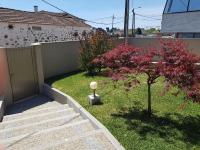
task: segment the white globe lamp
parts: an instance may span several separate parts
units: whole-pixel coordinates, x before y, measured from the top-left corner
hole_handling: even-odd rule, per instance
[[[90,85],[90,87],[93,91],[94,97],[95,95],[95,93],[98,86],[97,82],[91,82]]]
[[[97,93],[96,95],[96,91],[98,87],[98,83],[93,81],[93,82],[90,83],[90,87],[93,91],[93,94],[92,94],[88,96],[89,102],[91,105],[99,104],[100,102],[100,97]]]

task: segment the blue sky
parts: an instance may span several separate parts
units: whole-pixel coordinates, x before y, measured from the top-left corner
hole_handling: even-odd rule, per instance
[[[47,0],[47,1],[72,14],[85,19],[98,22],[109,24],[112,22],[111,17],[114,14],[117,18],[115,20],[116,23],[114,27],[123,28],[124,5],[125,0]],[[132,8],[132,6],[137,7],[143,7],[141,8],[136,10],[136,13],[152,17],[161,19],[162,12],[164,8],[165,2],[167,0],[130,0],[130,8]],[[0,0],[0,7],[4,7],[17,9],[29,11],[32,11],[34,5],[38,5],[39,6],[39,10],[45,10],[50,11],[59,12],[58,10],[44,3],[40,0]],[[162,21],[158,20],[149,19],[137,16],[136,19],[136,27],[155,27],[160,26],[161,22]],[[90,24],[96,27],[111,27],[111,25],[102,25]],[[134,1],[134,2],[132,5],[132,1]],[[99,19],[99,18],[105,18],[103,19]],[[104,17],[110,17],[108,18]],[[130,18],[132,17],[131,15]]]

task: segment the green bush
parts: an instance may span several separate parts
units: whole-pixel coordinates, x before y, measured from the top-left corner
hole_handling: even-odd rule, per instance
[[[113,48],[113,43],[111,37],[105,32],[101,30],[97,30],[96,32],[86,33],[84,33],[80,39],[81,50],[80,53],[80,61],[82,70],[87,71],[89,75],[90,74],[94,74],[101,71],[102,67],[101,65],[94,65],[92,62],[96,57],[104,53]]]

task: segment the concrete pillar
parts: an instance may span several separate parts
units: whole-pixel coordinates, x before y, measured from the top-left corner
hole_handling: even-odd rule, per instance
[[[12,104],[13,101],[12,92],[11,84],[10,79],[9,67],[8,63],[7,56],[6,48],[0,48],[0,96],[2,101],[5,101],[1,104],[8,105]]]
[[[42,55],[41,51],[42,49],[42,45],[39,43],[34,43],[33,45],[32,43],[33,50],[34,48],[35,56],[36,68],[38,80],[39,90],[40,95],[42,93],[43,93],[44,77],[43,68]]]

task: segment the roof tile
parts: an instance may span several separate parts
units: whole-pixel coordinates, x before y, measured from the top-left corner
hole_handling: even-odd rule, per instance
[[[90,27],[90,25],[86,24],[83,19],[81,19],[77,17],[67,13],[57,13],[45,11],[33,12],[24,11],[12,9],[4,8],[0,7],[0,22],[17,23],[35,24],[46,25],[66,26],[87,27]]]

